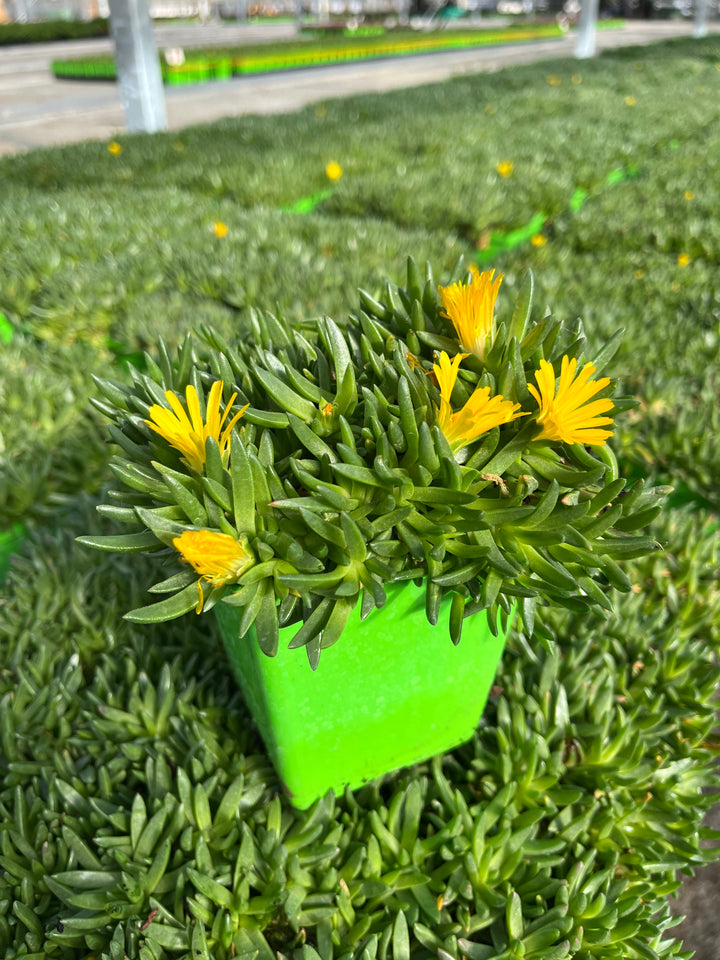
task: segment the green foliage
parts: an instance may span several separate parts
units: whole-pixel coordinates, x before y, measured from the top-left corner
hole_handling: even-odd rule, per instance
[[[607,620],[573,612],[538,613],[544,644],[515,633],[477,737],[452,754],[301,814],[274,799],[278,786],[229,676],[210,618],[187,617],[160,627],[129,624],[120,615],[140,603],[157,567],[155,558],[94,555],[72,541],[83,530],[104,537],[118,528],[87,514],[63,520],[71,493],[108,480],[101,416],[88,411],[89,373],[129,385],[121,354],[137,355],[163,335],[175,349],[196,324],[210,325],[229,341],[249,324],[250,305],[288,319],[346,314],[358,284],[381,302],[386,274],[400,284],[405,250],[415,250],[445,277],[461,253],[469,261],[488,230],[508,231],[545,212],[545,247],[520,247],[492,263],[506,274],[497,311],[507,317],[529,266],[536,272],[536,304],[564,322],[586,321],[589,357],[621,326],[626,331],[613,364],[640,405],[617,419],[613,443],[624,474],[655,483],[684,479],[685,495],[718,505],[717,396],[719,314],[717,277],[717,37],[615,52],[592,63],[558,61],[391,95],[335,101],[284,118],[249,117],[160,137],[122,137],[123,153],[114,158],[102,144],[85,144],[1,159],[0,306],[15,334],[0,350],[0,527],[18,518],[43,525],[0,593],[0,954],[105,959],[290,956],[292,960],[451,957],[527,956],[614,960],[681,957],[665,902],[683,872],[692,873],[712,856],[699,825],[717,782],[713,720],[718,635],[717,528],[696,515],[675,509],[655,519],[650,531],[668,550],[630,565],[631,592],[615,596]],[[301,218],[276,211],[327,187],[327,161],[339,161],[345,173],[316,214]],[[635,162],[638,177],[606,188],[608,171]],[[567,207],[577,185],[590,189],[587,201],[573,216]],[[494,166],[504,159],[516,164],[511,178],[501,179]],[[217,219],[231,228],[222,242],[211,233]]]
[[[420,34],[416,31],[400,29],[374,36],[362,36],[301,32],[299,40],[250,46],[204,48],[188,50],[182,65],[170,65],[161,56],[160,65],[164,82],[202,82],[253,73],[322,65],[339,61],[365,59],[488,45],[561,36],[561,29],[555,24],[531,24],[495,30],[437,30]],[[56,77],[75,79],[116,79],[116,69],[112,55],[53,61],[52,70]]]
[[[188,337],[174,363],[161,341],[158,359],[148,356],[148,374],[134,372],[132,386],[99,379],[96,407],[112,420],[111,437],[123,449],[110,466],[127,491],[114,491],[104,513],[144,528],[144,532],[85,541],[102,550],[171,547],[171,565],[190,560],[199,574],[195,588],[178,569],[165,570],[159,591],[173,595],[127,616],[140,622],[174,618],[194,609],[200,589],[208,608],[221,599],[243,608],[241,637],[257,622],[260,645],[275,654],[278,626],[302,622],[292,643],[310,650],[317,637],[328,646],[336,618],[342,623],[363,594],[363,614],[385,603],[385,584],[411,579],[424,582],[428,621],[436,624],[442,596],[452,592],[460,605],[449,631],[454,643],[459,642],[463,617],[488,609],[490,623],[519,606],[521,618],[531,631],[538,601],[578,610],[609,609],[608,587],[631,588],[621,564],[660,545],[636,533],[657,515],[664,488],[645,488],[642,479],[630,487],[618,475],[613,455],[602,445],[591,453],[579,442],[544,438],[528,388],[543,362],[588,361],[582,325],[532,318],[532,276],[528,277],[512,316],[500,317],[480,356],[461,354],[453,324],[442,313],[430,264],[422,272],[410,257],[407,290],[388,283],[379,303],[361,291],[362,310],[341,329],[330,318],[293,328],[271,315],[250,311],[250,327],[230,344],[211,329],[201,329],[204,344]],[[483,392],[527,410],[519,421],[496,420],[475,434],[455,441],[443,419],[443,404],[457,412]],[[188,431],[167,408],[166,392],[197,397],[203,421],[240,419],[231,437],[221,439],[220,429],[200,437],[199,462],[187,456]],[[231,538],[239,554],[231,569],[215,562],[211,538],[188,554],[178,540],[188,529]],[[443,394],[436,358],[448,352],[462,361],[460,379]],[[594,359],[602,368],[617,345],[611,341]],[[224,398],[220,409],[208,397],[217,384]],[[158,418],[163,409],[174,425],[167,429]],[[175,573],[178,593],[164,584]],[[610,381],[595,388],[607,396]]]
[[[9,413],[0,423],[0,528],[19,519],[46,516],[57,495],[66,496],[79,489],[97,490],[106,471],[108,453],[101,418],[90,415],[91,374],[126,379],[126,361],[142,363],[142,351],[163,336],[172,350],[195,325],[209,325],[231,339],[253,302],[293,316],[318,314],[348,305],[345,283],[379,285],[390,261],[401,262],[410,245],[430,249],[447,269],[458,256],[457,241],[448,236],[432,237],[421,231],[400,231],[387,224],[369,225],[361,221],[290,217],[277,212],[239,213],[229,201],[194,201],[191,195],[171,189],[128,196],[121,189],[67,192],[59,205],[39,203],[35,193],[20,189],[12,198],[13,220],[23,224],[22,231],[11,225],[0,236],[0,307],[15,333],[10,344],[1,346],[5,367],[0,386],[0,406]],[[220,240],[212,234],[212,223],[220,217],[231,226],[228,236]],[[127,243],[131,222],[133,241]]]
[[[106,475],[107,443],[100,433],[102,419],[87,407],[87,369],[97,364],[107,365],[109,353],[91,349],[88,345],[40,344],[29,352],[23,343],[14,337],[12,343],[2,346],[3,374],[0,384],[0,405],[3,415],[0,425],[0,530],[4,530],[19,519],[42,518],[46,524],[65,499],[81,491],[97,489]]]
[[[552,641],[540,648],[524,634],[512,635],[486,713],[473,741],[453,753],[334,800],[330,794],[304,814],[293,810],[276,796],[278,786],[228,676],[218,639],[208,622],[192,618],[148,629],[121,622],[120,614],[140,598],[147,571],[135,560],[99,558],[73,543],[72,535],[94,521],[87,509],[54,536],[36,540],[14,564],[1,598],[0,751],[0,948],[9,959],[29,954],[71,959],[89,952],[103,960],[210,956],[218,960],[248,954],[304,960],[375,957],[579,958],[583,960],[646,960],[681,956],[678,943],[661,937],[673,924],[664,898],[678,887],[677,869],[692,873],[713,855],[701,846],[697,823],[713,798],[699,789],[713,782],[715,658],[718,646],[717,542],[704,524],[681,511],[672,511],[656,530],[669,547],[665,557],[634,562],[630,574],[641,590],[618,599],[607,621],[556,611],[545,622]]]
[[[78,39],[96,37],[104,37],[109,35],[109,19],[97,18],[89,21],[67,20],[50,20],[26,23],[0,23],[0,45],[20,44]]]

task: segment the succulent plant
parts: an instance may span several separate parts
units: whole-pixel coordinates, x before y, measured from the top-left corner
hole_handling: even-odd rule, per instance
[[[410,257],[406,290],[388,282],[383,303],[360,291],[360,308],[342,327],[328,317],[293,328],[278,317],[251,312],[250,329],[232,344],[205,326],[186,340],[174,364],[160,342],[158,360],[147,357],[147,373],[132,371],[132,386],[99,380],[97,407],[111,418],[110,436],[122,450],[111,469],[129,490],[111,491],[101,513],[145,528],[130,534],[82,539],[105,550],[163,550],[176,570],[150,591],[171,596],[126,615],[137,623],[164,620],[223,602],[242,607],[241,636],[253,626],[263,651],[275,654],[279,627],[297,624],[291,647],[307,646],[311,663],[340,637],[352,609],[361,601],[363,616],[385,603],[385,584],[406,580],[425,583],[427,620],[436,624],[441,597],[453,594],[448,628],[453,642],[459,642],[464,618],[486,609],[491,625],[516,610],[531,633],[537,603],[610,611],[608,588],[631,589],[621,562],[659,547],[653,539],[636,533],[656,516],[666,488],[645,489],[642,479],[628,487],[607,444],[614,415],[634,404],[611,396],[613,381],[593,376],[610,361],[619,341],[616,336],[589,362],[581,321],[566,325],[548,315],[532,318],[532,276],[526,278],[511,317],[494,317],[499,277],[473,269],[453,284],[437,287],[428,264],[423,275]]]

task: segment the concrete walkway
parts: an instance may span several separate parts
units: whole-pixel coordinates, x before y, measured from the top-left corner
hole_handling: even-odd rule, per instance
[[[459,74],[495,71],[508,66],[573,54],[573,37],[568,36],[555,40],[543,40],[493,47],[453,51],[366,62],[356,62],[238,78],[234,80],[187,87],[166,88],[167,112],[170,130],[244,114],[270,114],[296,110],[315,101],[367,92],[379,92],[437,82]],[[55,80],[50,71],[51,60],[111,52],[111,41],[101,39],[6,47],[0,58],[0,155],[89,139],[109,140],[124,130],[124,119],[116,83]],[[155,31],[158,48],[243,44],[291,38],[296,34],[294,23],[271,25],[158,26]],[[657,22],[629,21],[623,28],[598,30],[599,50],[650,42],[693,33],[691,21]],[[482,25],[499,25],[485,20]]]

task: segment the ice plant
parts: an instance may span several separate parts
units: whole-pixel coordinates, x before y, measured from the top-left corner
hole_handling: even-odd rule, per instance
[[[456,412],[452,411],[450,399],[458,374],[459,365],[467,354],[458,354],[452,359],[443,351],[433,369],[439,385],[441,397],[441,405],[438,412],[437,423],[455,453],[489,430],[527,414],[519,412],[521,405],[505,399],[500,395],[491,396],[489,387],[477,388],[462,408]]]
[[[221,586],[238,581],[243,572],[254,563],[255,559],[247,547],[247,541],[244,537],[238,540],[231,536],[209,530],[185,530],[172,541],[182,560],[190,564],[200,576],[198,583],[199,598],[196,613],[202,612],[204,597],[202,589],[202,580],[206,581],[212,586]]]
[[[226,454],[229,448],[232,429],[245,411],[247,404],[225,425],[226,419],[238,394],[233,394],[221,417],[220,406],[224,386],[223,381],[216,381],[212,386],[207,403],[207,414],[204,422],[196,389],[191,384],[186,387],[187,413],[175,393],[169,390],[164,393],[171,409],[156,404],[150,407],[147,425],[181,453],[192,470],[201,473],[206,457],[206,440],[211,437],[218,443],[222,456]]]
[[[496,299],[504,275],[494,278],[494,269],[480,273],[474,265],[471,269],[472,277],[469,283],[457,282],[444,287],[438,287],[444,315],[453,323],[462,350],[472,354],[483,360],[488,345],[488,341],[492,342],[494,331],[494,314]]]
[[[433,624],[446,600],[450,637],[458,643],[465,619],[487,609],[491,623],[512,612],[522,596],[525,629],[534,630],[534,604],[610,609],[608,589],[619,585],[616,555],[637,556],[656,547],[653,539],[633,533],[653,516],[664,493],[620,483],[606,457],[592,450],[613,435],[612,404],[609,378],[598,378],[580,325],[532,310],[532,277],[526,280],[511,314],[493,318],[501,276],[472,267],[465,281],[437,287],[429,263],[424,271],[409,257],[407,290],[387,282],[381,301],[361,290],[361,311],[340,325],[328,317],[306,321],[300,330],[278,317],[252,310],[241,333],[230,344],[209,328],[202,328],[174,365],[166,353],[144,373],[134,370],[132,385],[99,381],[101,410],[112,415],[121,450],[112,467],[130,492],[114,492],[111,514],[143,530],[122,536],[82,538],[99,550],[149,550],[165,568],[153,591],[164,598],[126,614],[134,623],[154,623],[182,616],[197,607],[241,608],[238,637],[253,629],[260,650],[271,656],[278,652],[279,630],[293,626],[293,647],[307,646],[310,665],[339,638],[359,605],[365,616],[407,580],[424,582],[426,617]],[[245,418],[235,394],[225,403],[222,390],[232,382],[251,410]],[[562,355],[561,343],[573,343],[573,357]]]
[[[538,389],[528,382],[528,389],[541,408],[536,419],[542,428],[535,440],[557,441],[569,444],[604,445],[613,432],[602,428],[613,423],[612,417],[602,415],[613,409],[613,403],[609,398],[591,399],[608,385],[611,381],[607,377],[596,380],[591,379],[596,369],[592,363],[587,363],[576,376],[577,360],[564,356],[561,363],[561,372],[556,391],[556,376],[552,364],[545,360],[541,360],[539,370],[534,371]]]

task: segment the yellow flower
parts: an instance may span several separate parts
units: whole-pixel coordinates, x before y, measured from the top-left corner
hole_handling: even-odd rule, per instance
[[[201,577],[198,583],[199,601],[195,611],[199,614],[202,610],[204,599],[201,582],[205,580],[212,586],[220,586],[227,583],[237,582],[244,571],[256,561],[247,547],[247,540],[243,537],[238,540],[228,535],[207,530],[187,530],[173,540],[173,544],[183,561],[189,563]]]
[[[639,280],[644,278],[645,276],[645,271],[642,269],[637,269],[634,274],[635,279]]]
[[[343,173],[341,166],[336,162],[331,162],[326,165],[325,171],[327,178],[333,182],[339,180]]]
[[[511,176],[514,168],[514,164],[510,161],[501,161],[496,165],[496,169],[499,175],[504,178],[507,178]]]
[[[123,150],[122,145],[115,141],[111,141],[107,146],[107,149],[112,155],[117,156],[121,154]]]
[[[538,247],[542,247],[547,241],[547,236],[541,233],[537,233],[532,236],[530,241],[533,246]]]
[[[685,267],[690,264],[690,259],[689,255],[685,253],[678,254],[677,262],[680,267]]]
[[[228,234],[229,230],[228,226],[222,222],[218,221],[213,223],[213,227],[212,227],[214,235],[218,238],[224,238]]]
[[[636,98],[633,96],[629,96],[625,97],[625,102],[627,106],[635,106],[637,102]]]
[[[166,391],[165,395],[171,409],[155,404],[149,410],[149,420],[144,421],[172,446],[181,452],[192,470],[201,472],[206,458],[206,441],[210,436],[217,442],[223,455],[228,451],[233,427],[244,413],[248,405],[244,406],[225,427],[224,423],[238,394],[234,393],[225,408],[225,412],[220,417],[220,404],[224,385],[222,381],[216,381],[212,386],[208,399],[206,419],[204,423],[195,386],[187,385],[186,392],[187,413],[173,391]]]
[[[485,113],[489,115],[493,115],[496,111],[496,108],[490,104],[485,105]]]
[[[694,198],[694,192],[691,190],[686,190],[683,195],[685,200],[688,201],[692,201]]]
[[[440,389],[441,403],[437,418],[437,423],[448,441],[454,453],[494,427],[511,421],[526,414],[519,412],[520,405],[504,399],[500,394],[490,398],[490,389],[486,387],[476,389],[466,403],[459,411],[453,412],[450,401],[451,396],[458,374],[459,364],[467,354],[458,354],[451,360],[445,351],[440,353],[439,364],[434,364],[433,369]]]
[[[494,331],[494,309],[503,274],[494,279],[494,270],[480,272],[473,264],[471,268],[472,280],[468,283],[457,282],[445,287],[438,287],[444,314],[453,323],[462,349],[483,360],[488,339],[492,342]]]
[[[561,85],[562,81],[560,77],[556,75],[548,75],[546,78],[547,83],[552,86],[557,86]]]
[[[577,74],[573,74],[571,78],[571,82],[576,85],[578,85],[582,83],[582,79],[581,75]]]
[[[571,444],[604,445],[613,432],[599,428],[613,423],[612,418],[600,415],[613,410],[613,403],[608,397],[589,402],[591,398],[610,383],[610,378],[590,379],[596,368],[588,362],[576,376],[577,360],[564,355],[562,359],[560,376],[556,391],[556,378],[553,366],[546,360],[540,360],[540,369],[534,373],[540,391],[528,383],[528,389],[541,407],[536,420],[543,428],[535,440],[545,439]]]

